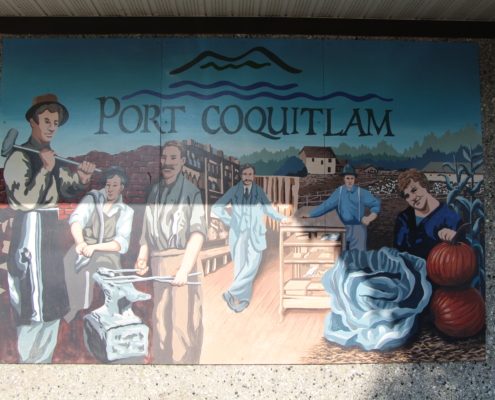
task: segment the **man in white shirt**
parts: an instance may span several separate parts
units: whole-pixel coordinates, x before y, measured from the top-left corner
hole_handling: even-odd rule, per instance
[[[199,254],[207,232],[204,207],[199,189],[185,178],[182,170],[186,162],[187,150],[182,142],[174,140],[166,142],[163,146],[160,160],[161,166],[161,180],[153,186],[149,195],[143,220],[143,227],[140,243],[141,247],[135,265],[140,276],[147,272],[151,266],[152,276],[175,276],[171,283],[153,281],[153,360],[155,364],[196,364],[200,361],[203,339],[203,295],[201,283],[202,279],[201,275],[188,278],[188,274],[194,274],[203,270]],[[151,265],[147,266],[150,258]]]
[[[69,251],[64,259],[65,272],[71,309],[65,318],[69,323],[79,310],[88,308],[91,302],[90,292],[94,285],[93,275],[98,268],[121,269],[120,256],[127,252],[132,228],[134,210],[122,201],[122,192],[130,181],[129,176],[119,167],[110,167],[101,177],[100,181],[105,186],[100,191],[93,190],[85,195],[70,218],[71,232],[76,243]]]

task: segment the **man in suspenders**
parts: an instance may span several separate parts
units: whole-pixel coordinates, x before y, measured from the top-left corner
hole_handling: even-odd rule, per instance
[[[316,218],[335,210],[346,228],[346,239],[345,250],[351,250],[355,249],[366,252],[367,227],[371,222],[375,220],[380,212],[380,208],[381,200],[375,197],[367,190],[361,188],[354,185],[357,175],[352,165],[348,164],[340,175],[344,177],[344,185],[340,186],[328,199],[313,210],[308,214],[303,214],[301,218]],[[365,207],[370,207],[370,214],[365,216]]]

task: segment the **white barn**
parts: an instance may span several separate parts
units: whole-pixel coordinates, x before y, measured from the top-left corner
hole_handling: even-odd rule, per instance
[[[329,147],[308,146],[304,146],[298,155],[305,165],[309,174],[338,174],[342,172],[344,166],[347,165],[347,159],[338,159],[333,150]]]

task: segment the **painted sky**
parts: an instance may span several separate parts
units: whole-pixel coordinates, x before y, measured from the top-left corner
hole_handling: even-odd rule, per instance
[[[456,131],[470,124],[481,132],[478,51],[477,44],[416,42],[349,41],[242,39],[4,39],[1,96],[1,136],[13,127],[20,131],[19,145],[29,137],[30,129],[24,115],[36,95],[53,92],[70,112],[69,122],[59,129],[52,146],[61,156],[76,156],[94,150],[106,151],[113,154],[148,144],[155,145],[166,140],[192,138],[202,143],[208,143],[230,155],[240,156],[264,148],[275,151],[293,146],[300,148],[305,145],[336,146],[342,141],[354,146],[362,145],[373,146],[385,139],[400,151],[432,132],[441,137],[447,130]],[[221,132],[209,134],[202,129],[202,113],[209,106],[218,106],[221,113],[227,106],[238,106],[244,116],[251,108],[260,107],[267,115],[269,107],[273,107],[273,127],[278,130],[282,125],[282,106],[289,109],[288,131],[293,132],[292,108],[298,108],[298,134],[283,136],[278,140],[271,140],[247,130],[244,123],[236,134]],[[119,127],[119,115],[104,120],[104,129],[108,134],[98,135],[100,120],[100,96],[118,98],[122,110],[128,107],[120,120],[129,131],[139,125],[137,107],[144,116],[145,105],[184,107],[186,112],[176,111],[176,133],[160,134],[149,120],[147,133],[143,121],[135,133],[124,133]],[[316,135],[308,137],[308,113],[300,114],[302,108],[332,108],[332,132],[345,129],[355,109],[360,108],[363,124],[367,124],[365,109],[373,109],[379,123],[386,110],[391,110],[390,119],[394,137],[372,136],[360,137],[357,127],[350,128],[347,136],[323,137],[327,127],[326,116],[315,111],[314,126]],[[237,57],[256,47],[263,47],[289,66],[302,72],[294,74],[258,51],[234,62],[224,61],[208,56],[180,74],[169,74],[193,60],[207,50],[226,57]],[[290,96],[299,93],[309,96],[279,101],[264,96],[248,100],[226,95],[205,100],[179,94],[187,91],[202,97],[229,90],[241,97],[266,92],[276,96]],[[336,92],[342,92],[354,96],[373,94],[389,101],[374,98],[363,101],[354,101],[345,97],[337,97],[327,100],[310,100]],[[238,113],[234,107],[224,114],[227,128],[234,131],[238,124]],[[170,110],[166,110],[158,120],[165,132],[171,129]],[[201,89],[189,82],[207,85],[223,81],[236,85]],[[209,113],[208,124],[213,128],[219,127],[219,117],[214,110]],[[254,128],[261,123],[260,112],[253,110],[249,120]],[[238,89],[262,82],[269,83],[271,87],[260,87],[250,90]],[[252,63],[238,68],[214,69],[212,62],[218,67]],[[109,116],[113,110],[113,102],[107,102],[106,112]],[[162,99],[159,95],[180,97]]]

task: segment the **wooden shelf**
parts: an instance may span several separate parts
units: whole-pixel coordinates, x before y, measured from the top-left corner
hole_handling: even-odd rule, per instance
[[[312,280],[312,281],[308,286],[307,290],[309,291],[307,292],[316,292],[320,291],[323,292],[324,295],[326,295],[326,291],[322,283],[321,284],[321,280],[315,281],[316,280]]]
[[[286,282],[284,286],[284,294],[287,295],[307,295],[307,289],[308,287],[311,283],[311,278],[302,278],[300,279],[292,279]]]
[[[312,252],[304,253],[292,252],[284,258],[284,263],[287,264],[335,264],[335,257],[330,253],[322,253],[318,252],[310,253]],[[328,258],[320,257],[321,254],[329,254],[331,257]]]
[[[297,233],[295,233],[288,238],[288,239],[283,242],[284,246],[290,246],[313,247],[341,247],[341,242],[340,238],[336,241],[325,240],[321,240],[321,238],[313,237],[310,238],[306,236],[297,236],[296,237]]]
[[[281,225],[280,230],[280,305],[279,312],[282,319],[286,309],[292,308],[301,309],[329,309],[331,305],[331,300],[321,282],[321,277],[325,272],[333,267],[345,243],[345,227],[340,224],[332,226],[308,226],[308,219],[303,219],[300,225]],[[322,236],[329,233],[340,233],[339,239],[335,241],[321,240]],[[318,275],[308,277],[304,276],[310,267],[318,267]],[[292,264],[292,276],[285,277],[285,269],[286,264]]]

